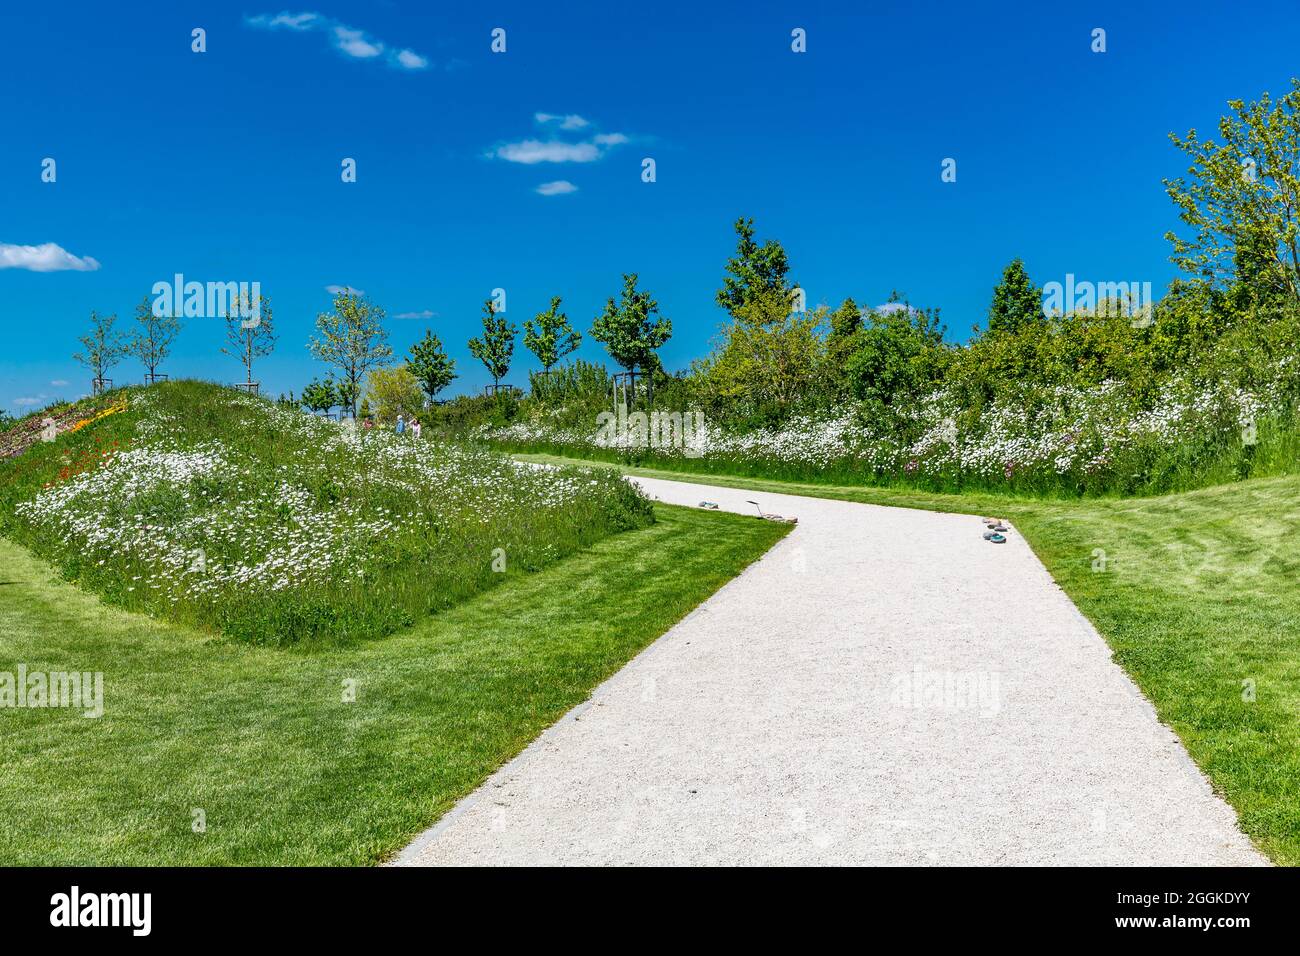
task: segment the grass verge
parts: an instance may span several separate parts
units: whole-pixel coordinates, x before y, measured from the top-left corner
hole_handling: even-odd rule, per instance
[[[70,709],[0,709],[0,865],[363,865],[391,856],[658,636],[787,533],[787,526],[735,516],[655,506],[655,524],[609,537],[534,574],[509,577],[496,587],[385,639],[307,653],[222,640],[111,606],[59,579],[52,568],[12,542],[0,539],[0,670],[104,672],[104,716],[91,720]],[[345,681],[355,682],[355,703],[343,703]],[[207,831],[194,832],[195,810],[202,810]]]
[[[952,512],[994,514],[1011,519],[1059,584],[1109,643],[1119,664],[1132,676],[1220,793],[1237,809],[1242,828],[1277,864],[1300,865],[1300,590],[1295,586],[1300,569],[1300,477],[1265,478],[1153,498],[1052,500],[982,494],[956,495],[909,490],[837,486],[725,476],[690,475],[645,468],[621,468],[624,473],[756,490]],[[557,464],[573,461],[532,454],[523,458]]]

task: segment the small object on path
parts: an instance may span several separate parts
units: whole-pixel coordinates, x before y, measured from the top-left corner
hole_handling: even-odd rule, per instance
[[[711,510],[718,510],[719,507],[717,503],[708,501],[702,501],[698,504],[700,508]]]
[[[986,537],[991,543],[998,544],[1005,543],[1007,539],[1004,535],[994,532],[986,535]]]
[[[763,512],[758,502],[746,499],[747,503],[754,505],[758,511],[758,516],[763,519],[789,523],[793,524],[797,523],[798,519],[794,517],[788,518],[780,515],[767,513]]]

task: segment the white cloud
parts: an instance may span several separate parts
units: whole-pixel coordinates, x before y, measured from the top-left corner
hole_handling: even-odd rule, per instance
[[[53,380],[49,383],[52,387],[65,387],[70,384],[67,380],[57,379]]]
[[[539,112],[533,117],[540,124],[558,123],[560,128],[564,130],[572,130],[584,128],[589,125],[589,121],[577,114],[568,114],[562,115]]]
[[[312,29],[320,18],[319,14],[311,12],[292,14],[283,12],[273,17],[265,14],[247,18],[249,25],[267,28],[283,27],[294,30],[303,31]]]
[[[429,65],[428,59],[408,49],[402,49],[396,54],[396,58],[399,65],[406,69],[415,70],[419,70],[426,69]]]
[[[543,162],[557,163],[574,162],[583,163],[595,161],[601,157],[601,150],[593,143],[566,143],[558,141],[543,141],[530,139],[515,143],[506,143],[496,148],[494,155],[509,162],[520,163],[530,165]]]
[[[365,295],[365,291],[349,286],[342,286],[335,284],[325,286],[325,291],[333,295],[337,295],[345,292],[352,295],[361,296]]]
[[[613,147],[630,142],[630,138],[621,132],[595,134],[575,141],[567,141],[554,135],[546,139],[529,138],[518,141],[498,144],[486,155],[510,162],[531,165],[539,163],[586,163],[598,161]],[[538,124],[559,131],[572,131],[591,126],[590,121],[577,114],[559,114],[536,112],[533,117]]]
[[[291,13],[283,12],[276,15],[263,14],[245,17],[245,24],[251,27],[270,30],[285,29],[297,32],[322,31],[327,33],[334,48],[344,55],[355,59],[372,60],[382,56],[391,68],[406,70],[424,70],[430,65],[430,60],[408,48],[390,50],[383,42],[361,30],[316,12]]]
[[[427,309],[419,311],[399,313],[392,317],[396,319],[431,319],[437,316],[439,313]]]
[[[11,268],[24,269],[36,272],[71,271],[96,271],[101,267],[99,262],[90,256],[80,257],[73,255],[54,243],[50,242],[35,246],[0,243],[0,269]]]
[[[536,192],[544,196],[548,196],[569,194],[577,191],[578,187],[572,183],[566,180],[559,180],[550,182],[543,183],[536,187]]]
[[[384,47],[382,43],[369,41],[363,32],[340,24],[334,26],[332,31],[336,48],[347,55],[357,58],[367,59],[380,55],[383,51]]]
[[[32,407],[41,404],[44,396],[38,397],[21,397],[13,399],[11,404],[22,407]]]

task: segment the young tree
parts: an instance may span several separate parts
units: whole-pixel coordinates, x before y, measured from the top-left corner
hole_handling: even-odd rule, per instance
[[[1022,259],[1014,258],[1005,269],[1001,280],[995,288],[988,315],[988,331],[1016,333],[1029,325],[1044,322],[1042,290],[1032,284]]]
[[[636,290],[638,274],[624,274],[624,286],[618,304],[611,296],[602,314],[594,322],[591,331],[592,338],[604,344],[609,355],[627,371],[652,370],[658,366],[658,358],[655,351],[671,337],[672,327],[670,319],[658,315],[658,305],[649,292]]]
[[[440,391],[446,387],[458,376],[454,373],[455,361],[447,356],[439,338],[426,329],[425,336],[411,346],[407,363],[407,367],[416,378],[429,403],[433,402]]]
[[[1170,133],[1171,140],[1191,158],[1190,183],[1181,178],[1164,181],[1168,194],[1178,208],[1181,220],[1194,229],[1193,235],[1184,239],[1171,231],[1165,235],[1175,249],[1170,261],[1213,288],[1221,289],[1235,282],[1249,282],[1261,293],[1280,296],[1295,304],[1300,303],[1300,114],[1300,79],[1291,79],[1291,91],[1274,103],[1266,91],[1257,102],[1228,101],[1234,114],[1221,118],[1218,130],[1223,143],[1200,139],[1193,128],[1184,139]]]
[[[849,297],[845,299],[837,309],[830,315],[830,337],[837,339],[849,339],[862,327],[863,321],[862,311],[853,298]]]
[[[845,367],[847,378],[856,397],[876,404],[901,408],[921,400],[939,382],[949,354],[943,342],[944,328],[940,323],[939,310],[914,309],[894,292],[886,304],[869,312],[862,327],[854,337],[854,347]]]
[[[173,316],[155,315],[147,295],[135,309],[135,318],[139,326],[128,342],[128,351],[140,360],[147,370],[149,382],[153,383],[157,368],[169,353],[171,344],[178,334],[181,326],[180,320]]]
[[[301,405],[314,413],[327,412],[340,403],[337,389],[333,379],[328,376],[322,381],[314,378],[303,390],[301,394]]]
[[[91,317],[91,330],[89,334],[79,338],[85,352],[74,353],[74,360],[86,366],[93,374],[92,390],[97,395],[102,391],[107,371],[119,362],[126,348],[122,334],[114,330],[116,315],[103,316],[92,310]]]
[[[737,309],[737,319],[727,326],[713,354],[701,368],[707,376],[711,391],[723,400],[738,403],[744,412],[771,421],[780,421],[789,416],[798,404],[812,396],[825,352],[825,344],[819,333],[827,315],[824,306],[809,313],[791,313],[789,300],[782,289],[768,289],[755,295]]]
[[[536,315],[534,319],[525,321],[524,344],[540,361],[546,374],[560,360],[577,349],[581,342],[581,334],[572,328],[566,314],[558,311],[562,298],[556,295],[551,301],[549,309]]]
[[[317,314],[316,326],[319,336],[311,339],[308,346],[313,356],[338,370],[340,374],[337,387],[343,404],[354,417],[361,384],[367,372],[388,362],[392,356],[392,350],[387,343],[387,334],[382,325],[386,312],[358,294],[345,290],[336,294],[333,300],[334,312]]]
[[[419,414],[424,406],[424,395],[416,376],[404,365],[390,368],[376,368],[369,372],[366,381],[368,398],[376,410],[376,417],[383,422],[394,422],[399,414],[408,419]]]
[[[738,237],[737,254],[728,261],[722,288],[716,294],[716,302],[736,318],[738,308],[754,297],[776,291],[789,298],[793,285],[787,282],[788,263],[785,251],[777,240],[768,240],[760,246],[754,239],[753,219],[739,218],[733,226]]]
[[[227,345],[221,349],[223,353],[238,358],[246,369],[246,384],[251,392],[252,378],[253,359],[269,355],[273,350],[276,339],[273,329],[273,317],[269,299],[260,295],[251,300],[245,292],[233,298],[225,316]]]
[[[517,327],[498,315],[492,299],[487,299],[484,305],[483,324],[483,337],[471,339],[468,344],[471,354],[482,362],[493,377],[494,387],[499,387],[500,380],[507,374],[512,358]]]

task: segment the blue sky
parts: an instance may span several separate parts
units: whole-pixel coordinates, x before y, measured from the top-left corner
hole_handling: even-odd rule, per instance
[[[982,317],[1002,266],[1019,254],[1038,280],[1150,281],[1161,290],[1174,275],[1162,233],[1178,224],[1160,181],[1186,169],[1166,133],[1212,129],[1227,99],[1282,91],[1295,73],[1300,10],[1293,2],[1225,3],[656,3],[314,3],[301,7],[183,3],[10,5],[0,15],[0,107],[0,293],[9,347],[0,359],[0,403],[11,412],[86,391],[88,375],[70,359],[92,309],[118,313],[121,325],[153,284],[178,272],[195,281],[258,281],[272,302],[280,343],[255,371],[269,393],[298,389],[321,370],[304,348],[317,312],[329,309],[328,285],[353,285],[389,311],[391,343],[401,353],[429,326],[446,341],[461,373],[452,391],[474,390],[490,379],[464,347],[493,288],[507,290],[507,315],[519,325],[556,295],[583,332],[626,272],[637,271],[675,325],[663,359],[673,369],[704,353],[723,316],[713,302],[739,215],[754,216],[760,237],[780,238],[810,302],[879,304],[896,287],[915,304],[941,306],[951,339],[962,340]],[[242,369],[221,353],[219,320],[189,319],[164,372],[235,381]],[[529,356],[520,343],[510,380],[524,385]],[[807,53],[791,52],[791,29],[807,30]],[[342,158],[357,160],[357,182],[341,182]],[[192,28],[206,29],[207,52],[191,52]],[[506,29],[506,53],[491,53],[491,30]],[[113,377],[138,380],[139,364],[128,358]],[[57,182],[40,181],[44,157],[57,160]],[[642,158],[655,159],[657,182],[641,182]],[[957,182],[941,182],[941,162],[956,159]],[[1106,29],[1106,53],[1090,51],[1095,27]],[[587,340],[578,355],[601,360],[600,345]]]

